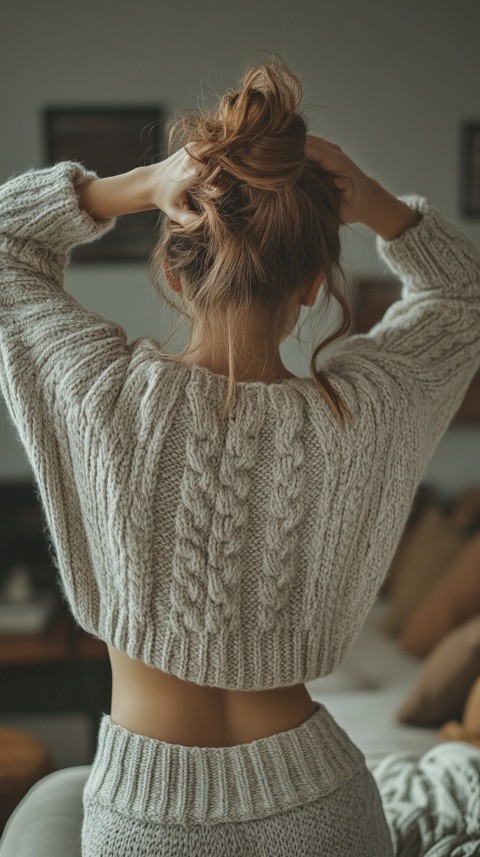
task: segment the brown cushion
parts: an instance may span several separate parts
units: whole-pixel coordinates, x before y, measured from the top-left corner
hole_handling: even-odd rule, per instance
[[[389,598],[394,590],[398,576],[402,573],[402,569],[404,562],[404,556],[414,525],[407,522],[399,542],[396,549],[385,578],[380,590],[379,595],[383,598]]]
[[[54,760],[48,747],[38,738],[22,731],[1,726],[0,731],[0,832],[2,831],[10,815],[17,805],[33,784],[56,769]]]
[[[480,676],[478,677],[470,691],[463,712],[463,724],[468,734],[473,734],[480,737]]]
[[[396,550],[385,578],[379,591],[379,595],[383,598],[389,596],[394,589],[396,576],[401,573],[403,562],[402,556],[412,531],[423,514],[425,507],[439,500],[437,489],[428,482],[422,482],[417,488],[412,504],[409,515]]]
[[[464,707],[463,716],[463,722],[453,721],[447,721],[440,730],[439,735],[440,740],[446,740],[465,741],[480,747],[480,676],[474,683],[470,691]]]
[[[448,514],[438,505],[432,504],[425,508],[421,517],[410,534],[401,555],[401,569],[397,570],[393,589],[382,624],[384,631],[394,635],[400,631],[417,605],[432,585],[438,580],[461,550],[467,538],[463,531],[452,524]]]
[[[396,714],[398,721],[414,725],[438,728],[448,720],[460,719],[470,690],[480,673],[480,616],[477,616],[450,633],[436,647],[421,665],[413,687]]]
[[[480,613],[480,531],[468,539],[458,555],[437,583],[432,586],[414,610],[404,627],[399,640],[400,647],[411,654],[425,656],[453,629],[461,625],[474,616]]]
[[[460,741],[467,742],[475,746],[480,747],[480,735],[477,735],[466,730],[463,724],[457,721],[449,721],[442,726],[438,733],[438,737],[440,741]]]
[[[461,527],[467,529],[475,526],[480,518],[480,484],[475,483],[466,487],[457,493],[452,506],[451,513],[452,520]]]

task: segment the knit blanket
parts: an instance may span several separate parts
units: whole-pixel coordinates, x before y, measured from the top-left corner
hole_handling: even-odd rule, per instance
[[[381,795],[385,813],[391,832],[395,857],[480,857],[480,749],[460,740],[440,743],[421,756],[402,751],[393,752],[382,759],[372,770]]]

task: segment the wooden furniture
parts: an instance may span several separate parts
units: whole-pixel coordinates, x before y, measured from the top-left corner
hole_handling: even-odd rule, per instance
[[[0,483],[0,583],[13,563],[22,562],[28,567],[37,586],[57,593],[59,603],[56,612],[45,631],[39,634],[0,633],[0,715],[13,715],[43,713],[84,712],[89,720],[91,730],[90,755],[93,760],[97,731],[102,712],[109,712],[111,701],[111,671],[106,644],[86,633],[76,625],[68,606],[58,588],[57,573],[52,563],[49,546],[45,533],[42,511],[32,479]]]
[[[106,644],[77,627],[66,603],[62,602],[45,632],[40,634],[0,634],[0,714],[19,714],[71,712],[85,712],[89,719],[91,730],[91,742],[90,755],[93,760],[97,732],[102,713],[110,711],[111,695],[111,671]]]
[[[37,738],[27,733],[10,728],[0,727],[0,835],[10,815],[24,796],[35,783],[56,769],[53,758],[47,746]]]

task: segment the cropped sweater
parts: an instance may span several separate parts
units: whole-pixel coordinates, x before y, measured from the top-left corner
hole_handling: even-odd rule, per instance
[[[62,285],[72,247],[94,241],[115,226],[115,220],[98,221],[80,207],[76,186],[97,176],[74,161],[15,175],[0,187],[0,385],[13,426],[30,462],[58,584],[78,626],[131,656],[194,683],[233,689],[257,690],[297,684],[330,673],[339,666],[360,629],[389,568],[425,468],[480,365],[480,256],[475,246],[426,199],[414,194],[399,197],[424,217],[394,241],[375,240],[386,268],[402,280],[401,296],[368,333],[351,335],[336,345],[321,366],[352,412],[354,424],[342,430],[311,378],[237,382],[235,407],[226,418],[220,414],[229,379],[202,367],[162,359],[158,341],[146,336],[129,343],[124,328],[81,305]]]

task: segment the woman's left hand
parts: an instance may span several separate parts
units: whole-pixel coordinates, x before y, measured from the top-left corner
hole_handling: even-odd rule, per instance
[[[160,163],[139,167],[122,174],[79,183],[76,188],[80,206],[96,219],[103,220],[121,215],[151,210],[158,208],[164,211],[168,217],[179,224],[186,225],[199,217],[198,213],[191,210],[187,203],[187,189],[199,172],[201,165],[196,161],[182,148]]]

